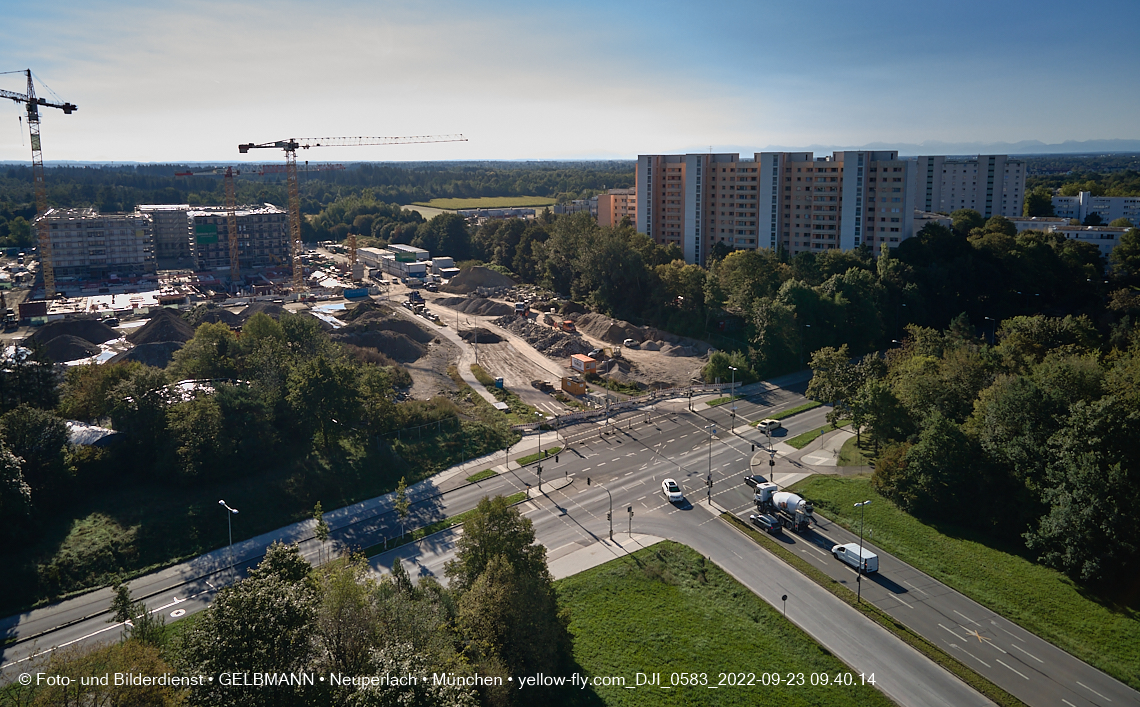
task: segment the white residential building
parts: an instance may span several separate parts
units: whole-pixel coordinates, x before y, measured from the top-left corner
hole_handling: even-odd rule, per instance
[[[1135,225],[1140,226],[1140,197],[1118,197],[1094,196],[1089,192],[1082,192],[1077,196],[1053,196],[1052,201],[1055,216],[1070,219],[1076,219],[1083,223],[1090,214],[1095,213],[1100,216],[1102,224],[1106,225],[1119,218],[1127,218]]]
[[[1026,168],[1024,161],[1003,155],[980,155],[975,158],[953,158],[942,156],[923,156],[917,158],[917,173],[918,189],[915,206],[922,211],[951,213],[961,209],[974,209],[987,219],[998,214],[1009,218],[1020,217],[1023,212]]]

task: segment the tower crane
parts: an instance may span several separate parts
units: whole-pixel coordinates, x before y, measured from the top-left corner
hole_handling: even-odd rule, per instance
[[[351,137],[295,138],[259,144],[250,143],[238,145],[239,153],[246,154],[250,149],[273,148],[285,150],[289,198],[289,221],[293,263],[293,282],[295,292],[301,292],[304,287],[303,268],[301,259],[303,251],[301,236],[300,202],[296,160],[296,150],[320,147],[337,147],[451,142],[468,141],[461,133],[451,135],[391,137]],[[356,234],[349,234],[350,265],[354,266],[356,262]]]
[[[31,70],[27,68],[24,72],[27,78],[27,94],[22,94],[0,89],[0,97],[26,104],[27,116],[31,142],[33,179],[37,211],[41,216],[48,210],[44,170],[41,147],[39,110],[40,106],[62,109],[68,116],[78,108],[72,103],[54,103],[36,97]],[[45,288],[45,299],[50,299],[54,294],[54,271],[49,227],[44,218],[38,220],[38,247]]]
[[[224,180],[225,202],[227,213],[227,222],[231,283],[237,283],[241,277],[236,209],[236,187],[234,181],[235,176],[244,172],[261,175],[283,172],[287,170],[282,165],[252,165],[242,168],[229,166],[197,171],[175,172],[176,177],[194,176],[221,175]],[[335,164],[316,165],[310,166],[306,164],[305,171],[343,170],[343,165]]]

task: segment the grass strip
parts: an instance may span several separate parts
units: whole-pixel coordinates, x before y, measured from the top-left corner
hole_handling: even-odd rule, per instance
[[[850,420],[841,420],[834,424],[829,424],[817,429],[804,433],[785,442],[796,449],[802,449],[822,435],[841,428],[850,423]]]
[[[868,602],[859,602],[855,593],[778,543],[731,514],[723,513],[720,517],[745,533],[754,541],[843,601],[905,642],[1001,707],[1027,707],[1025,703],[992,682],[889,615]]]
[[[505,388],[495,387],[495,379],[491,376],[480,366],[473,363],[470,368],[473,374],[480,383],[500,402],[507,403],[509,410],[506,415],[512,424],[527,424],[535,422],[537,410],[533,407],[523,402],[517,394]]]
[[[517,463],[523,466],[557,454],[562,450],[562,447],[552,447],[546,450],[516,459]]]
[[[706,402],[707,407],[715,407],[723,405],[733,401],[743,399],[743,396],[727,396],[725,397],[719,398]]]
[[[492,469],[486,469],[477,473],[467,477],[466,480],[470,483],[474,483],[495,476],[499,473]]]
[[[808,401],[810,402],[773,414],[763,419],[769,419],[782,420],[809,410],[820,407],[824,404],[817,401]],[[756,427],[762,420],[758,420],[750,424]]]
[[[814,476],[800,482],[792,487],[842,527],[858,530],[859,518],[852,504],[870,498],[874,502],[866,508],[866,527],[873,528],[875,545],[1071,654],[1136,689],[1140,689],[1140,611],[1133,607],[1114,604],[1056,571],[1019,554],[1021,547],[996,545],[989,535],[966,527],[924,523],[877,493],[868,477],[844,478]]]
[[[420,528],[411,531],[386,543],[379,543],[366,548],[362,551],[366,558],[388,551],[406,544],[418,541],[429,535],[464,523],[476,509],[472,509],[462,513],[436,521]],[[506,498],[508,505],[516,504],[526,499],[526,491],[513,494]]]
[[[873,465],[875,461],[873,451],[869,450],[870,445],[869,440],[862,440],[861,446],[858,442],[860,437],[858,435],[847,440],[841,448],[837,464],[839,466],[869,466]]]

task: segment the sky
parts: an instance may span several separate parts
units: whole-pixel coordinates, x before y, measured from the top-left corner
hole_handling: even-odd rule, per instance
[[[238,155],[237,144],[312,137],[463,134],[468,142],[313,149],[298,156],[313,161],[635,159],[638,154],[753,151],[877,145],[1140,139],[1140,41],[1140,3],[1135,0],[1073,2],[985,0],[754,0],[750,2],[446,0],[213,1],[0,0],[0,71],[33,70],[38,95],[78,105],[72,116],[50,108],[41,111],[44,160],[116,162],[282,162],[278,149]],[[31,159],[21,104],[0,99],[0,161]],[[22,73],[0,75],[0,90],[26,92]]]

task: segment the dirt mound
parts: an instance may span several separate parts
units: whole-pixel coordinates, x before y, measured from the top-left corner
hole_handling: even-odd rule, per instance
[[[99,347],[80,337],[66,334],[51,339],[44,344],[45,353],[54,361],[58,363],[88,358],[101,352]]]
[[[128,335],[127,340],[136,345],[161,342],[179,342],[184,343],[194,337],[194,329],[174,311],[164,308],[160,308],[152,311],[151,317],[148,323]]]
[[[421,344],[404,334],[396,331],[380,330],[347,332],[342,329],[331,334],[330,338],[334,341],[364,348],[374,349],[394,360],[401,363],[409,363],[417,360],[427,353],[427,347]]]
[[[501,336],[487,329],[480,327],[470,329],[466,329],[459,332],[459,336],[466,341],[481,344],[488,344],[499,343],[504,340]]]
[[[653,340],[649,340],[642,343],[641,348],[648,351],[657,351],[661,350],[661,343]]]
[[[58,337],[65,336],[75,337],[97,345],[113,339],[120,338],[122,334],[101,322],[94,320],[75,319],[52,322],[40,327],[31,337],[38,342],[46,343]],[[59,360],[75,360],[73,359],[55,359]]]
[[[624,321],[618,320],[596,313],[588,313],[579,316],[575,321],[577,327],[584,333],[612,344],[621,344],[627,337],[639,342],[646,338],[645,333],[642,329]]]
[[[376,331],[389,331],[401,334],[421,344],[425,344],[435,339],[435,334],[424,329],[413,322],[402,318],[389,317],[379,313],[369,313],[368,315],[357,318],[353,323],[342,328],[338,331],[343,334],[353,334]]]
[[[270,317],[277,318],[286,310],[283,306],[279,304],[271,302],[253,302],[244,309],[238,315],[243,323],[257,313],[263,313]]]
[[[231,327],[238,327],[243,323],[240,316],[213,303],[196,306],[186,317],[187,323],[195,330],[201,323],[223,323]]]
[[[118,354],[110,359],[108,363],[135,361],[158,368],[164,368],[172,361],[174,353],[184,346],[182,342],[172,341],[146,343],[137,346],[128,351]]]
[[[478,297],[467,298],[457,297],[437,299],[434,304],[450,307],[464,313],[480,316],[494,316],[499,317],[515,313],[513,305]]]
[[[561,304],[560,312],[564,317],[572,314],[585,314],[589,311],[582,305],[572,301],[567,301]]]
[[[567,358],[574,354],[586,354],[593,349],[592,345],[580,337],[575,336],[544,326],[537,325],[530,321],[512,314],[495,320],[494,324],[501,327],[525,340],[537,350],[546,355],[553,358]]]
[[[516,284],[512,279],[486,267],[478,266],[472,266],[461,270],[459,274],[450,279],[448,283],[439,288],[444,292],[462,294],[474,291],[479,288],[509,288]]]
[[[356,320],[362,317],[368,317],[373,318],[391,316],[391,311],[388,307],[379,304],[371,300],[363,300],[354,307],[346,309],[335,317],[347,322]]]

